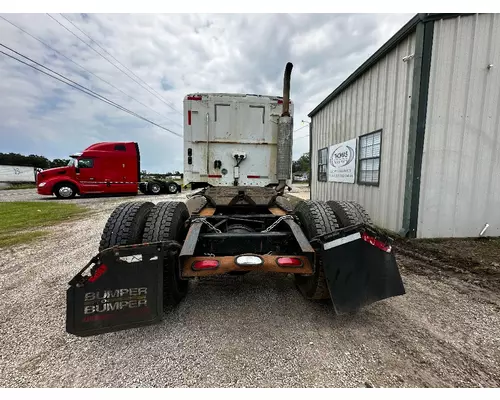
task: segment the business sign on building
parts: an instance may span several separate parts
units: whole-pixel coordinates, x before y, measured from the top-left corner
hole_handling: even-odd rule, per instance
[[[330,146],[329,148],[328,175],[328,181],[334,182],[353,183],[355,182],[356,152],[356,138],[348,141]]]

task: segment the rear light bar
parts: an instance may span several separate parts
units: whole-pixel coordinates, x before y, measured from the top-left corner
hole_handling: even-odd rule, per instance
[[[219,261],[217,260],[198,260],[200,261],[195,261],[192,266],[193,271],[194,270],[208,270],[215,269],[219,267]]]
[[[303,264],[301,259],[293,257],[279,257],[277,260],[277,264],[282,267],[301,267]]]
[[[372,245],[376,247],[385,252],[390,253],[392,249],[392,247],[371,236],[370,236],[365,232],[363,232],[361,236],[362,239]]]
[[[247,178],[253,179],[251,178],[259,179],[260,177],[260,175],[247,175]]]
[[[222,178],[222,175],[208,175],[208,178]]]
[[[188,110],[188,125],[192,125],[191,124],[192,111],[190,110]]]
[[[188,95],[187,100],[200,101],[202,100],[202,96],[189,96]]]

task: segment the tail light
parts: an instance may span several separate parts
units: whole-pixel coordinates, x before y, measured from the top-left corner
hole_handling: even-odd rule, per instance
[[[189,96],[188,95],[187,100],[197,101],[201,101],[202,100],[202,96]]]
[[[278,265],[282,267],[301,267],[303,264],[301,259],[294,257],[279,257],[277,260]]]
[[[363,240],[376,247],[385,252],[390,253],[392,249],[391,245],[386,244],[375,238],[374,237],[370,236],[365,232],[363,232],[361,236]]]
[[[247,175],[247,178],[252,179],[252,178],[257,179],[261,178],[260,177],[260,175]]]
[[[87,280],[90,282],[94,282],[100,278],[107,270],[107,266],[105,264],[101,264],[96,270],[94,274]]]
[[[187,113],[188,119],[188,125],[191,125],[192,111],[190,110],[188,110],[188,115]]]
[[[219,264],[219,260],[210,259],[208,260],[203,260],[195,261],[192,266],[193,271],[194,270],[209,270],[218,268]]]
[[[209,178],[222,178],[222,175],[213,174],[209,174],[208,177]]]

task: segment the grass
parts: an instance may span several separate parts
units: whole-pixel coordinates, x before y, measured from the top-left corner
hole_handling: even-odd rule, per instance
[[[36,184],[34,183],[21,183],[17,184],[12,184],[9,186],[1,189],[4,190],[8,190],[27,189],[31,189],[36,188]]]
[[[31,241],[43,236],[47,233],[36,229],[52,225],[59,222],[67,221],[84,213],[87,210],[75,204],[67,204],[58,202],[54,203],[30,202],[4,202],[0,204],[0,248]]]

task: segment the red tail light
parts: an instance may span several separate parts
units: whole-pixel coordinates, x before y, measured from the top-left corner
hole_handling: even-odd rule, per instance
[[[191,117],[192,115],[191,112],[192,114],[191,110],[188,110],[188,125],[191,125]]]
[[[211,259],[213,260],[205,260],[195,261],[192,266],[193,271],[194,270],[203,270],[214,269],[218,268],[219,264],[219,260],[215,260]]]
[[[361,236],[363,240],[367,242],[385,252],[390,253],[392,248],[391,246],[384,243],[371,236],[370,236],[365,232],[363,232]]]
[[[282,267],[301,267],[303,264],[301,260],[301,259],[293,257],[279,257],[277,260],[278,265]]]
[[[90,276],[88,280],[90,282],[94,282],[100,278],[107,270],[107,266],[105,264],[101,264],[96,270],[94,275]]]
[[[208,175],[208,178],[220,178],[223,176],[221,175]]]
[[[260,175],[247,175],[247,178],[254,178],[259,179],[260,177]]]
[[[187,100],[197,101],[201,101],[202,100],[202,96],[189,96],[188,95]]]

